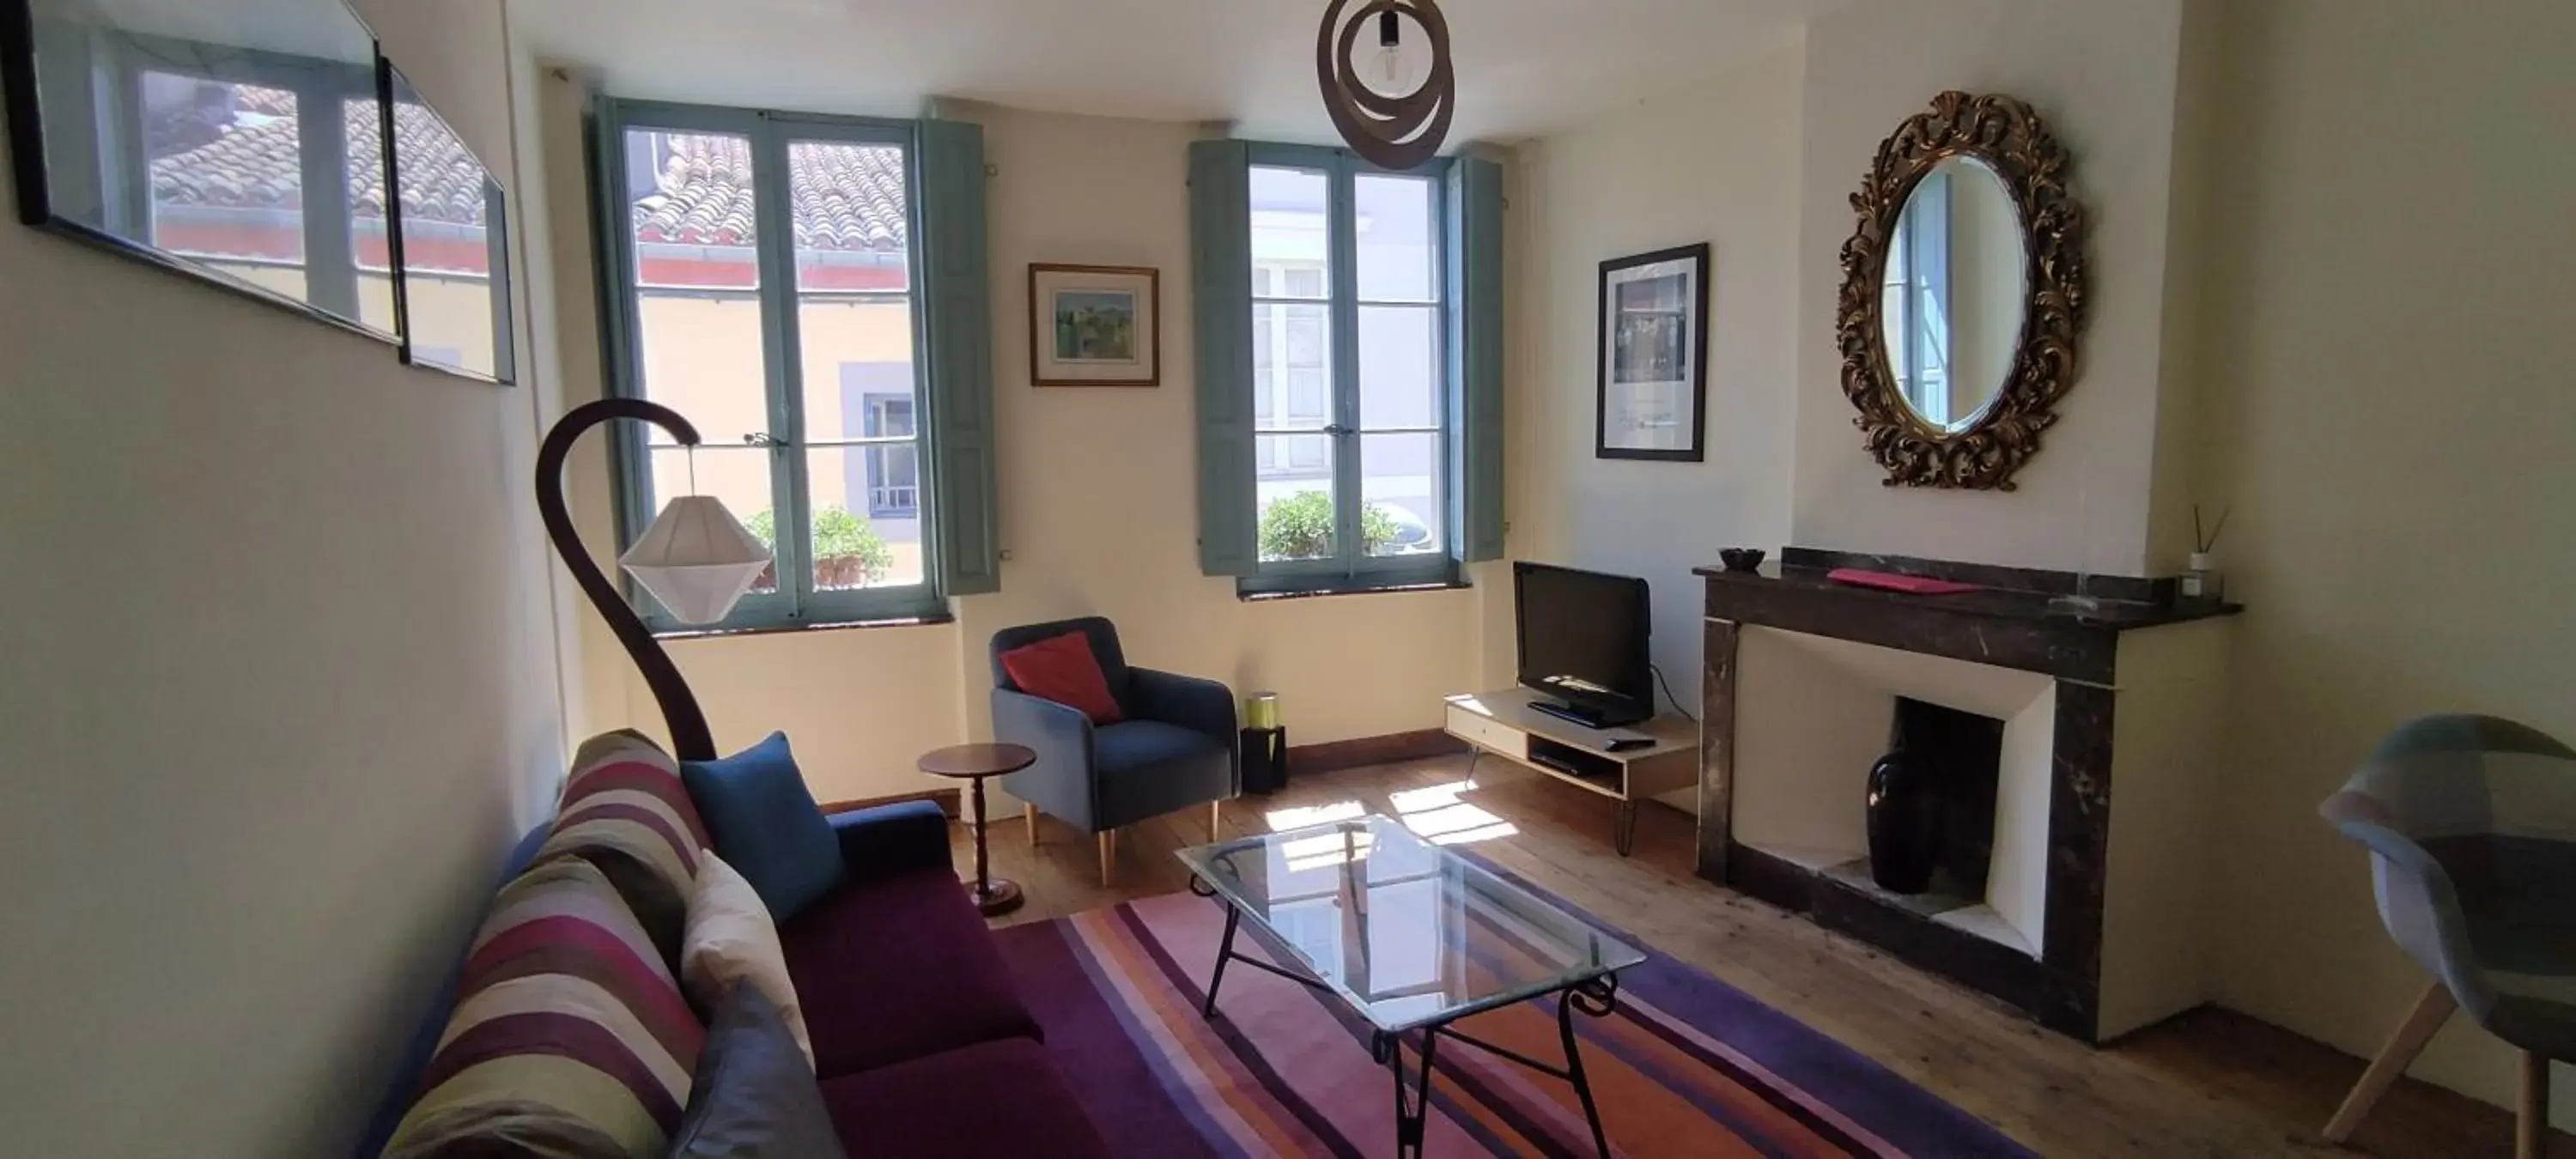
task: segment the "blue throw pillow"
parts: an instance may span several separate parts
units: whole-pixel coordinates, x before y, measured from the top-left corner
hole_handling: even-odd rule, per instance
[[[682,762],[683,782],[709,832],[715,853],[743,876],[780,924],[838,887],[844,872],[837,837],[797,769],[784,733],[773,733],[759,745],[721,760]]]

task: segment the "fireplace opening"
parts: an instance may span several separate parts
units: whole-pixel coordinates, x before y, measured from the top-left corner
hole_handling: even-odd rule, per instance
[[[1828,872],[1927,918],[1980,905],[1986,897],[1994,850],[1997,797],[2006,721],[1907,697],[1895,697],[1886,753],[1865,772],[1868,857],[1833,867]]]

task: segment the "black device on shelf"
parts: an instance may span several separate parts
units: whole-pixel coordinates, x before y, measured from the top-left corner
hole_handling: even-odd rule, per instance
[[[1556,698],[1533,703],[1533,709],[1592,728],[1610,728],[1641,721],[1653,716],[1654,692],[1649,656],[1650,598],[1646,580],[1523,561],[1514,563],[1520,684]]]

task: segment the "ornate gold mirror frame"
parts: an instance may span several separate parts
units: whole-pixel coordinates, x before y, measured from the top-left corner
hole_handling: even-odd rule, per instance
[[[1863,187],[1851,197],[1859,228],[1843,248],[1838,333],[1843,390],[1856,408],[1867,446],[1888,473],[1884,485],[2011,491],[2013,474],[2040,449],[2040,435],[2058,420],[2054,409],[2077,377],[2079,340],[2085,322],[2084,211],[2065,186],[2068,155],[2030,106],[2011,97],[1950,91],[1935,97],[1929,111],[1909,118],[1882,145]],[[1975,421],[1955,432],[1919,418],[1904,401],[1886,351],[1882,296],[1889,247],[1914,187],[1943,160],[1956,156],[1973,157],[1993,170],[2012,197],[2025,238],[2027,299],[2020,338],[2000,393]]]

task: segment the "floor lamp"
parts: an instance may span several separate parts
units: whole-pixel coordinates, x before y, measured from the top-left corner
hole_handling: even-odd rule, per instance
[[[717,754],[702,710],[674,664],[617,587],[596,564],[573,527],[563,489],[563,469],[574,441],[592,427],[624,418],[645,422],[667,431],[681,446],[693,449],[703,441],[692,423],[667,407],[640,399],[605,399],[574,408],[551,429],[538,452],[535,486],[541,518],[555,551],[636,664],[663,713],[677,759],[714,760]],[[690,624],[719,622],[772,563],[772,554],[713,497],[690,495],[673,498],[620,561],[624,568],[677,617]]]

